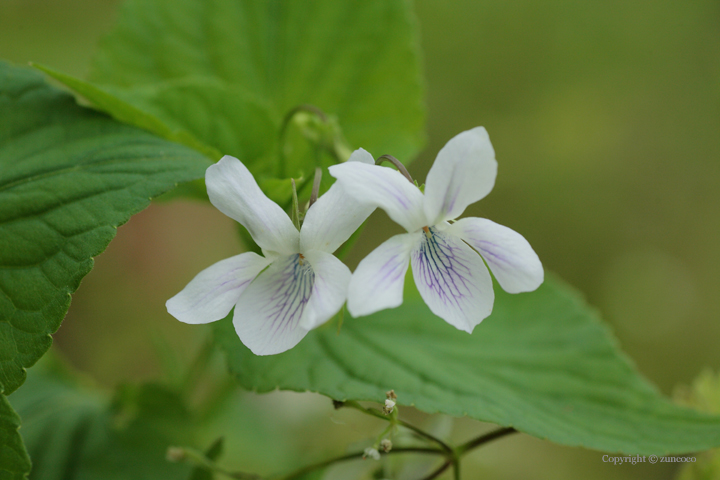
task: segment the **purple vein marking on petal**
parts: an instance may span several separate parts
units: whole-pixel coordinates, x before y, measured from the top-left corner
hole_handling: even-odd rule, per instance
[[[389,195],[395,199],[404,209],[408,210],[411,206],[408,202],[408,198],[400,192],[396,186],[383,179],[380,181],[378,181],[377,186],[387,193]],[[389,168],[387,167],[377,167],[380,168]],[[405,179],[402,180],[405,181]]]
[[[254,277],[247,279],[238,284],[232,283],[237,281],[236,271],[237,272],[248,267],[243,266],[226,273],[223,277],[227,279],[207,292],[186,309],[185,312],[195,309],[199,304],[204,303],[207,298],[212,295],[213,296],[218,297],[233,290],[237,290],[244,287],[256,278]],[[231,285],[228,288],[222,289],[224,287],[229,284]]]
[[[503,246],[496,244],[489,240],[485,240],[481,239],[483,235],[482,231],[476,228],[471,227],[466,229],[465,234],[474,242],[470,246],[479,252],[484,257],[486,261],[496,263],[503,262],[510,266],[514,266],[515,265],[511,258],[505,256],[498,252],[506,250]],[[489,246],[495,248],[484,248],[484,246]],[[489,259],[488,257],[493,257]]]
[[[460,188],[455,186],[453,181],[451,181],[446,192],[444,199],[444,211],[440,213],[444,215],[452,210],[459,194]],[[451,175],[451,177],[454,177],[456,169],[457,168],[453,168]],[[452,192],[452,194],[449,193]]]
[[[434,227],[429,227],[431,235],[423,235],[423,241],[419,249],[414,251],[419,269],[418,275],[423,278],[428,288],[445,304],[453,304],[462,311],[463,307],[462,299],[472,294],[469,285],[473,285],[471,271],[459,258],[459,248],[448,243],[444,234],[437,231]]]
[[[502,246],[487,240],[481,240],[479,239],[475,241],[479,247],[480,252],[486,261],[495,261],[495,263],[504,263],[510,266],[514,266],[515,264],[512,259],[500,253],[505,250]],[[480,232],[468,230],[467,233],[471,235]],[[493,248],[484,248],[487,247],[495,247]],[[486,257],[493,257],[489,259]]]
[[[279,276],[280,280],[266,305],[263,313],[270,323],[270,341],[289,330],[294,330],[301,318],[306,305],[311,295],[315,278],[314,270],[306,260],[301,262],[299,253],[285,259],[285,265]]]
[[[408,210],[410,207],[406,200],[406,198],[401,194],[391,185],[383,184],[378,185],[390,195],[396,199],[404,209]],[[381,167],[384,168],[386,167]]]
[[[458,196],[458,192],[456,191],[452,197],[448,201],[446,198],[446,207],[443,213],[446,214],[449,212],[453,210],[453,208]]]
[[[496,253],[497,251],[502,249],[502,247],[487,241],[479,241],[478,243],[482,245],[488,245],[494,247],[499,250],[483,248],[481,249],[484,257],[486,255],[493,257],[494,260],[505,263],[509,265],[513,264],[511,260],[500,254]]]
[[[409,260],[402,261],[399,254],[394,254],[379,270],[379,276],[375,284],[375,288],[384,287],[388,283],[392,284],[397,281],[399,277],[403,276],[402,267]],[[389,282],[385,281],[389,279]]]

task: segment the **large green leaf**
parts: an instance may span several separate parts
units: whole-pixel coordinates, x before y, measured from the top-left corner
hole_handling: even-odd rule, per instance
[[[70,296],[93,265],[93,257],[102,252],[115,235],[117,227],[148,205],[151,198],[173,188],[176,184],[201,177],[210,161],[192,149],[162,140],[141,130],[123,125],[101,114],[77,106],[73,98],[46,84],[37,72],[0,63],[0,391],[9,394],[24,382],[26,368],[32,366],[49,348],[52,334],[57,330],[70,304]]]
[[[119,121],[124,123],[142,128],[166,139],[189,146],[203,153],[211,159],[216,160],[223,156],[220,152],[199,142],[193,135],[182,129],[173,129],[156,117],[145,112],[102,89],[88,82],[76,78],[42,65],[34,65],[34,66],[72,89],[90,102],[97,108],[111,115]]]
[[[104,42],[94,62],[92,80],[117,97],[158,118],[173,128],[186,129],[205,143],[243,160],[256,173],[271,173],[286,177],[298,173],[292,168],[269,170],[275,162],[261,161],[277,154],[278,129],[286,113],[300,104],[312,104],[337,117],[349,142],[378,154],[389,153],[403,159],[412,159],[423,143],[424,114],[415,23],[408,0],[310,0],[306,1],[254,0],[129,0],[124,4],[118,26]]]
[[[26,478],[26,474],[30,472],[31,464],[30,459],[24,445],[18,429],[20,426],[20,418],[13,409],[4,395],[0,394],[0,478],[10,480],[22,480]]]
[[[33,467],[29,480],[68,480],[91,479],[118,480],[187,480],[191,470],[187,465],[170,463],[165,459],[168,446],[191,444],[193,440],[194,422],[178,396],[172,391],[158,385],[124,386],[113,398],[84,383],[62,367],[50,354],[29,375],[25,386],[12,395],[11,399],[24,420],[22,434],[33,460]]]
[[[426,412],[463,416],[513,427],[529,434],[563,444],[613,452],[645,454],[686,453],[720,445],[720,418],[703,414],[671,403],[638,374],[594,312],[568,287],[550,277],[536,292],[512,296],[496,288],[495,312],[470,334],[457,330],[433,315],[411,288],[402,307],[358,319],[346,318],[339,336],[333,324],[311,332],[298,346],[280,355],[263,357],[255,356],[240,343],[228,318],[216,325],[216,339],[227,353],[230,369],[245,388],[262,392],[280,389],[317,392],[339,400],[383,400],[385,390],[394,389],[401,404],[412,405]]]

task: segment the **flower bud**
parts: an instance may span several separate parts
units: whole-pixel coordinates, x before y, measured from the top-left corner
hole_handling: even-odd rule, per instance
[[[387,452],[391,451],[392,447],[392,443],[391,440],[387,439],[383,439],[380,443],[380,450],[383,452]]]
[[[374,448],[369,448],[371,447],[364,449],[363,459],[367,459],[368,457],[374,460],[380,460],[380,453]]]

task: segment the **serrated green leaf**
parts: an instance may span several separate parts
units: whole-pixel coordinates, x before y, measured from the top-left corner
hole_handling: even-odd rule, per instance
[[[0,394],[0,478],[11,480],[24,480],[31,469],[31,462],[22,439],[18,430],[20,426],[20,418],[9,403],[7,399],[4,395]]]
[[[535,292],[512,296],[497,287],[494,313],[470,334],[457,330],[433,315],[416,294],[407,295],[403,306],[358,319],[346,318],[339,336],[333,324],[311,332],[294,349],[278,355],[262,357],[253,355],[239,340],[229,319],[216,323],[216,339],[227,354],[230,368],[244,388],[264,392],[278,389],[318,392],[332,398],[382,401],[387,390],[394,389],[401,405],[412,405],[425,412],[464,416],[513,427],[523,432],[561,444],[629,454],[662,454],[703,450],[720,445],[720,419],[673,404],[642,378],[622,353],[607,328],[573,290],[551,277]]]
[[[194,424],[177,395],[158,385],[126,386],[113,398],[87,384],[63,368],[51,355],[29,373],[27,383],[11,397],[24,421],[22,433],[34,463],[30,480],[66,480],[89,479],[118,480],[186,480],[191,470],[187,465],[171,463],[165,459],[168,446],[190,443]]]
[[[423,144],[424,113],[415,23],[407,0],[314,0],[301,2],[212,0],[129,0],[124,4],[118,26],[103,43],[94,63],[92,80],[142,110],[155,115],[170,126],[188,130],[205,143],[241,159],[256,174],[291,176],[298,174],[293,168],[282,169],[266,159],[277,155],[278,132],[285,114],[300,104],[312,104],[337,117],[350,144],[375,152],[390,153],[409,162]]]
[[[78,106],[73,97],[47,85],[40,74],[32,70],[0,63],[0,389],[9,394],[24,382],[26,368],[32,366],[49,348],[52,334],[57,330],[69,306],[70,296],[93,265],[93,257],[102,252],[115,235],[117,227],[148,205],[151,198],[171,189],[178,183],[200,178],[210,163],[203,155],[186,147],[171,143],[138,129],[123,125],[101,114]]]
[[[42,65],[33,65],[37,68],[73,90],[89,101],[97,108],[123,123],[141,128],[168,140],[183,144],[204,154],[211,160],[216,161],[223,155],[213,148],[203,144],[188,132],[182,129],[172,129],[156,117],[143,111],[102,89],[90,83],[51,69]]]

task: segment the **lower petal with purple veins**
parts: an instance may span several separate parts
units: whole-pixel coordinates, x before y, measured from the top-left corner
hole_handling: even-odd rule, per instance
[[[243,343],[257,355],[267,355],[281,353],[295,346],[309,331],[301,326],[301,319],[311,296],[315,279],[315,274],[309,262],[304,259],[302,255],[295,254],[277,259],[243,292],[235,308],[233,322],[237,333]]]
[[[419,247],[412,252],[411,260],[414,280],[420,294],[432,312],[460,330],[472,332],[473,328],[491,313],[494,300],[491,277],[481,257],[460,239],[440,231],[434,227],[430,227],[424,234]]]
[[[393,236],[378,247],[361,261],[351,278],[348,293],[348,309],[354,317],[367,315],[384,309],[397,307],[402,304],[404,279],[409,264],[410,252],[419,244],[421,233],[410,233]]]
[[[544,270],[538,257],[528,242],[523,236],[511,229],[486,219],[469,217],[461,219],[448,228],[447,233],[459,237],[480,253],[483,257],[503,289],[510,293],[528,292],[537,289],[544,279]]]
[[[347,298],[348,285],[350,281],[351,275],[349,268],[333,255],[322,251],[311,250],[305,252],[306,260],[310,262],[314,273],[314,279],[313,290],[301,321],[301,326],[308,330],[318,327],[327,321],[341,309]]]
[[[251,252],[247,252],[218,262],[202,271],[180,292],[166,302],[167,311],[180,321],[191,324],[200,324],[215,321],[226,317],[233,307],[242,293],[262,270],[270,264],[270,260]]]

